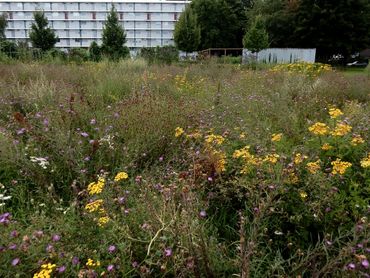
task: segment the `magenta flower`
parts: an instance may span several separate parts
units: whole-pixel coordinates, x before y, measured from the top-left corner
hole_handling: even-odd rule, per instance
[[[352,270],[354,270],[356,267],[354,263],[350,263],[347,265],[347,269]]]
[[[74,256],[72,259],[72,264],[74,265],[78,265],[80,262],[78,257]]]
[[[58,235],[56,234],[52,236],[52,241],[56,242],[60,240],[62,238]]]
[[[96,119],[91,119],[90,122],[91,125],[95,125],[97,123]]]
[[[56,269],[58,273],[61,273],[65,272],[66,268],[65,266],[61,266]]]
[[[205,218],[207,215],[206,211],[205,210],[201,210],[199,214],[199,215],[201,218]]]
[[[11,250],[16,250],[17,249],[17,245],[13,243],[9,245],[8,249]]]
[[[85,132],[81,132],[80,135],[84,137],[88,137],[89,135],[89,134]]]
[[[108,265],[107,270],[108,271],[110,272],[114,270],[114,265],[110,264],[112,265]]]
[[[10,236],[14,238],[19,236],[19,235],[18,231],[14,230],[10,233]]]
[[[108,248],[108,252],[110,253],[114,253],[116,250],[116,246],[114,245],[110,245]]]
[[[5,213],[0,215],[0,224],[2,224],[6,225],[10,223],[10,220],[11,214],[8,212]]]
[[[165,257],[169,257],[172,256],[172,249],[170,248],[166,248],[164,251],[164,253]]]
[[[11,263],[13,265],[11,266],[15,266],[19,264],[20,262],[20,258],[16,258],[14,259],[13,259]]]
[[[365,259],[361,261],[361,265],[365,268],[368,269],[369,267],[369,261],[366,259]]]
[[[54,249],[53,245],[49,244],[48,244],[46,248],[46,251],[50,253],[54,252]]]

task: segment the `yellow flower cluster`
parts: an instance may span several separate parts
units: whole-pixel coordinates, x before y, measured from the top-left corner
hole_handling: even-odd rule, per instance
[[[294,163],[298,165],[299,164],[301,164],[304,160],[308,158],[306,155],[303,155],[299,153],[296,153],[294,159]]]
[[[104,217],[100,217],[98,220],[98,225],[101,227],[107,224],[109,221],[110,220],[108,216],[102,216]]]
[[[300,196],[303,200],[307,198],[308,194],[304,191],[301,191],[299,194]]]
[[[99,199],[90,203],[86,204],[85,209],[90,213],[91,213],[98,210],[103,204],[103,200],[101,199]]]
[[[273,142],[277,142],[281,141],[282,137],[282,133],[278,133],[278,134],[275,133],[273,134],[272,135],[271,141]]]
[[[336,161],[331,162],[331,164],[333,167],[332,174],[337,174],[342,175],[346,172],[347,168],[351,167],[353,165],[349,162],[345,162],[338,158]]]
[[[221,145],[224,141],[225,139],[221,135],[217,135],[211,134],[207,136],[206,137],[206,143],[211,144]]]
[[[329,133],[329,128],[325,123],[317,122],[316,123],[309,127],[309,131],[314,134],[317,135],[325,135]]]
[[[89,195],[93,195],[98,194],[102,192],[105,185],[105,179],[101,177],[98,180],[98,182],[93,182],[89,184],[87,189],[89,194]]]
[[[326,143],[324,143],[322,147],[321,148],[321,149],[326,151],[332,149],[333,148],[330,144]]]
[[[360,161],[361,167],[366,168],[370,168],[370,152],[367,157],[364,158]]]
[[[186,135],[187,138],[190,139],[198,139],[202,138],[202,134],[197,130],[193,131],[195,132]]]
[[[306,167],[308,171],[312,174],[314,174],[321,169],[320,162],[322,161],[318,160],[315,162],[311,162],[307,163]]]
[[[116,182],[127,179],[128,178],[128,174],[127,173],[122,171],[122,172],[117,173],[117,174],[114,179],[115,183]]]
[[[332,119],[334,119],[342,115],[343,115],[343,113],[340,109],[336,108],[329,108],[329,114]]]
[[[349,133],[352,129],[353,128],[349,125],[345,123],[338,123],[335,128],[331,133],[334,136],[343,136]]]
[[[268,162],[272,164],[273,164],[277,163],[278,159],[280,156],[277,154],[268,154],[268,156],[267,154],[263,160],[263,162]]]
[[[33,275],[33,278],[50,278],[51,276],[51,274],[56,267],[56,265],[55,264],[47,263],[49,264],[45,264],[41,265],[41,270]]]
[[[175,130],[175,137],[179,137],[184,133],[184,129],[180,127],[177,127]]]
[[[351,141],[351,145],[355,146],[365,143],[365,140],[359,135],[353,135],[353,137]]]
[[[233,158],[242,158],[244,161],[244,166],[242,170],[241,171],[242,174],[247,173],[250,171],[250,166],[253,165],[259,165],[261,161],[249,152],[250,146],[245,146],[244,148],[237,150],[235,150],[233,154]]]
[[[214,161],[214,166],[216,171],[218,174],[225,171],[226,169],[226,155],[224,152],[213,150],[212,153],[213,158],[215,162]]]
[[[96,267],[100,266],[100,261],[98,260],[95,262],[90,258],[89,257],[87,263],[86,261],[86,266],[91,267]]]
[[[309,76],[316,76],[324,72],[328,72],[332,71],[332,67],[328,64],[314,63],[301,62],[297,62],[295,63],[287,64],[283,64],[277,65],[270,69],[270,71],[275,72],[279,72],[284,71],[290,73],[298,73],[305,74]]]

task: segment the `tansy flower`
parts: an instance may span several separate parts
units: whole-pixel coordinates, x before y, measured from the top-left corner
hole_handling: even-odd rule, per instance
[[[304,159],[307,159],[307,156],[305,155],[299,154],[301,153],[296,153],[294,159],[294,163],[298,165],[298,164],[302,163]]]
[[[329,128],[325,123],[317,122],[315,124],[309,127],[309,131],[314,134],[317,135],[325,135],[329,133]]]
[[[332,119],[334,119],[342,115],[343,115],[343,113],[340,109],[336,108],[330,108],[329,110],[329,114]]]
[[[365,168],[369,168],[370,166],[370,152],[367,157],[364,158],[360,161],[361,167]]]
[[[56,265],[55,264],[47,263],[49,264],[45,264],[41,265],[41,270],[37,273],[34,274],[33,278],[50,278],[51,276],[51,274],[56,267]]]
[[[356,146],[360,144],[362,144],[366,141],[359,135],[354,135],[351,142],[351,145]]]
[[[335,128],[331,133],[334,136],[343,136],[350,132],[352,129],[353,128],[349,125],[345,123],[338,123]]]
[[[85,207],[86,210],[91,213],[92,212],[96,211],[102,206],[103,202],[102,198],[87,204]]]
[[[321,147],[321,149],[326,151],[332,149],[333,148],[330,144],[326,143],[322,145],[324,146]]]
[[[98,259],[95,263],[92,259],[88,258],[88,260],[86,264],[86,266],[91,267],[93,267],[100,266],[100,262]]]
[[[183,128],[179,127],[178,126],[175,130],[175,137],[180,137],[184,132]]]
[[[268,162],[272,164],[275,164],[278,160],[279,157],[281,157],[277,154],[268,154],[268,156],[267,154],[263,160],[264,162]]]
[[[128,174],[125,172],[121,172],[117,173],[117,174],[114,179],[115,182],[117,182],[128,178]]]
[[[212,156],[213,156],[215,161],[214,164],[215,169],[218,174],[225,171],[226,169],[226,157],[225,153],[217,151],[213,151]]]
[[[98,220],[98,225],[102,227],[103,226],[109,222],[109,217],[107,216],[102,216],[104,217],[100,217]]]
[[[221,145],[224,141],[225,140],[221,135],[217,135],[211,134],[207,136],[206,137],[206,143],[211,144]]]
[[[303,200],[307,198],[308,194],[304,191],[301,191],[299,194],[300,196]]]
[[[314,174],[321,169],[320,162],[320,160],[315,161],[317,162],[311,162],[307,163],[306,167],[308,171],[312,174]]]
[[[104,178],[99,178],[98,182],[93,182],[89,184],[87,190],[90,196],[91,195],[98,194],[102,192],[105,184],[105,182]]]
[[[347,168],[351,167],[352,165],[351,163],[342,161],[339,158],[335,160],[337,161],[330,162],[333,167],[332,174],[338,174],[342,175],[346,172]]]
[[[246,132],[245,134],[244,132],[240,134],[239,137],[240,139],[244,139],[246,136]]]
[[[273,134],[272,135],[271,141],[275,142],[279,142],[282,138],[282,133],[278,133],[278,134],[275,133]]]

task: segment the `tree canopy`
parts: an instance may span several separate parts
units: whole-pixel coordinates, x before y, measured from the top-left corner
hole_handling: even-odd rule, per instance
[[[0,15],[0,40],[4,40],[6,38],[5,34],[5,30],[7,26],[7,17],[5,13],[4,13]]]
[[[31,30],[29,36],[32,44],[34,48],[39,48],[43,51],[46,51],[51,49],[54,47],[58,40],[58,38],[53,30],[49,27],[48,26],[48,20],[45,15],[43,11],[35,11],[34,14],[34,18],[35,22],[31,24]]]
[[[200,43],[200,29],[197,23],[197,20],[190,6],[187,6],[185,10],[181,15],[178,22],[175,27],[174,34],[174,40],[176,45],[178,49],[187,52],[192,52],[197,50]]]
[[[115,60],[129,56],[129,49],[124,45],[127,41],[125,31],[122,25],[120,24],[117,12],[114,6],[112,5],[111,9],[103,28],[102,41],[102,50],[105,55],[111,59]]]
[[[247,31],[243,39],[243,46],[252,52],[258,52],[262,50],[267,48],[269,46],[268,35],[268,34],[265,28],[264,22],[261,16],[257,16],[251,25],[249,29]]]

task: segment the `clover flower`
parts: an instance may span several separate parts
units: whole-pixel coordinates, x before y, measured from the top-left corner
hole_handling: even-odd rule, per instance
[[[86,261],[86,266],[91,267],[96,267],[100,266],[100,262],[98,259],[95,263],[93,259],[89,258],[88,259],[87,263]]]
[[[37,273],[34,274],[33,278],[50,278],[52,273],[56,267],[56,265],[55,264],[47,263],[49,264],[45,264],[41,265],[41,270]]]

